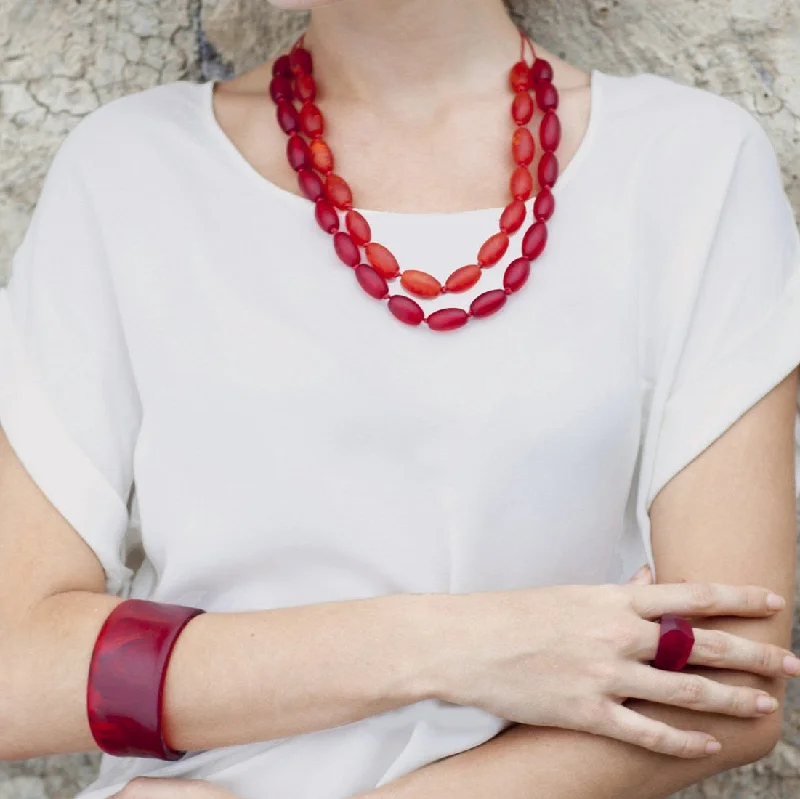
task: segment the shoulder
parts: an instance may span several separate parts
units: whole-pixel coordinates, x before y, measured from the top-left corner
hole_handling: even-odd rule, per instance
[[[104,104],[81,119],[64,139],[56,155],[54,165],[59,161],[68,162],[88,174],[119,166],[140,166],[142,161],[162,150],[168,151],[185,143],[186,137],[196,135],[201,130],[203,109],[202,98],[204,85],[181,79],[119,97]]]

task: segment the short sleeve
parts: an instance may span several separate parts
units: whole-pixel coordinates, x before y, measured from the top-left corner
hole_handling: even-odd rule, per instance
[[[92,195],[84,170],[91,161],[84,119],[68,136],[54,158],[24,239],[14,255],[10,280],[0,291],[0,423],[20,461],[49,500],[94,551],[106,573],[108,592],[116,595],[131,575],[124,561],[123,543],[129,520],[128,501],[132,483],[132,455],[140,423],[141,411],[102,233],[95,212],[98,199]]]
[[[713,223],[708,228],[708,235],[697,239],[694,251],[701,254],[699,269],[690,264],[675,282],[679,303],[650,328],[644,323],[645,336],[665,341],[663,348],[645,340],[645,349],[661,352],[652,379],[639,480],[638,520],[640,528],[649,530],[648,511],[659,490],[800,364],[800,236],[782,180],[777,154],[764,128],[748,113],[744,132],[726,175],[724,191],[708,198],[714,209]],[[796,470],[800,470],[800,415],[795,426]],[[649,533],[643,536],[648,560],[653,566]],[[679,250],[686,255],[693,246],[691,242]]]

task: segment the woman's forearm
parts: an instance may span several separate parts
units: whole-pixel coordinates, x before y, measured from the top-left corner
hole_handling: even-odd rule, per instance
[[[425,664],[431,661],[424,649],[435,645],[426,632],[431,629],[433,595],[399,595],[254,612],[208,613],[191,620],[177,641],[167,674],[165,696],[165,729],[167,742],[174,748],[193,751],[268,740],[341,725],[428,698],[423,689]],[[3,691],[0,697],[0,760],[17,760],[36,756],[97,750],[87,724],[85,698],[89,659],[102,623],[120,599],[88,592],[69,592],[42,600],[15,629],[1,631]]]

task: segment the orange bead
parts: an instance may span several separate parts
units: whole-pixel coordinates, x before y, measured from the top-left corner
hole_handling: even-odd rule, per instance
[[[485,267],[491,266],[497,263],[504,255],[509,245],[509,239],[507,234],[501,232],[494,235],[489,238],[480,249],[477,260],[479,265]]]
[[[476,265],[468,265],[455,270],[449,277],[446,282],[444,287],[447,292],[464,292],[471,288],[477,283],[481,276],[482,272],[480,267]]]
[[[345,180],[334,173],[327,174],[325,185],[325,190],[326,196],[329,202],[338,208],[345,210],[351,208],[353,200],[351,189]]]
[[[360,246],[362,246],[370,242],[372,233],[368,221],[358,212],[352,209],[347,212],[345,219],[346,225],[349,232],[354,241]]]
[[[373,242],[366,245],[365,249],[365,253],[370,264],[384,277],[388,279],[396,277],[400,273],[400,268],[396,259],[388,249],[377,243]]]
[[[410,293],[423,298],[432,298],[437,296],[442,292],[442,287],[438,280],[427,273],[417,270],[405,270],[401,277],[401,285]]]
[[[313,102],[309,101],[304,104],[299,113],[299,119],[303,132],[310,138],[321,137],[324,131],[324,120],[320,110]]]
[[[515,170],[512,176],[510,184],[511,192],[513,197],[518,200],[526,200],[530,197],[533,190],[533,178],[529,170],[523,166],[519,166]]]
[[[520,126],[528,124],[533,117],[534,109],[534,104],[531,95],[527,92],[518,92],[515,96],[512,106],[512,116],[516,124]]]
[[[526,166],[532,163],[535,153],[535,143],[532,135],[528,128],[521,127],[516,129],[512,137],[512,152],[514,160],[518,165]]]
[[[326,142],[321,138],[317,138],[312,140],[309,146],[314,167],[319,171],[326,174],[334,170],[334,160],[332,152]]]
[[[522,200],[516,199],[506,207],[500,219],[500,230],[510,235],[518,231],[524,222],[526,217],[527,211],[525,204]]]
[[[531,83],[530,68],[525,61],[520,61],[514,65],[510,73],[509,79],[511,87],[515,92],[528,91],[531,87]]]

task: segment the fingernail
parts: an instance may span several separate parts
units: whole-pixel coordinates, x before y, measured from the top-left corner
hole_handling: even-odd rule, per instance
[[[778,610],[785,608],[786,604],[786,600],[782,597],[778,595],[773,593],[769,593],[766,600],[768,608]]]
[[[792,676],[800,676],[800,659],[792,655],[785,657],[783,664],[786,673]]]
[[[757,697],[757,708],[760,713],[770,713],[776,710],[778,704],[776,698],[766,695]]]
[[[709,741],[706,745],[705,750],[707,754],[712,754],[721,751],[721,744],[717,741]]]

